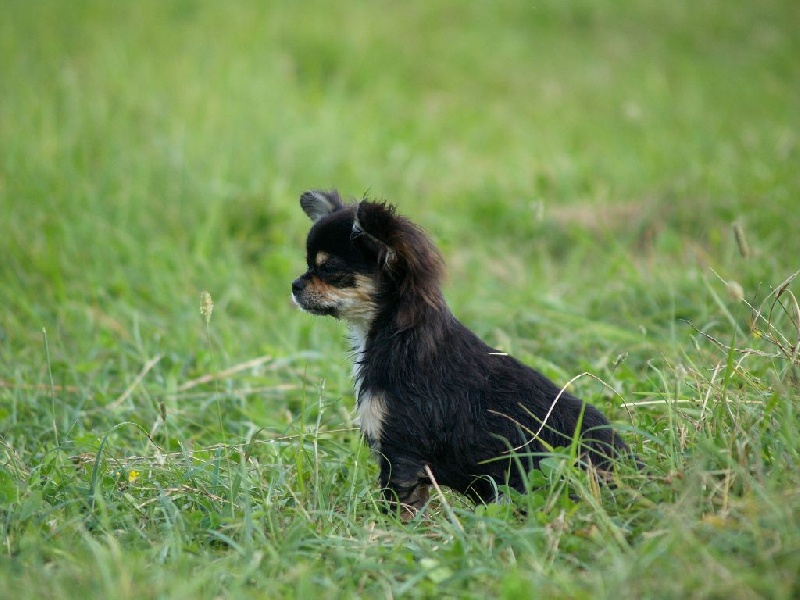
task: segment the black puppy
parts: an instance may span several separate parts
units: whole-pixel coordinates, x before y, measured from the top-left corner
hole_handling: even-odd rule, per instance
[[[628,448],[597,409],[569,394],[541,374],[509,356],[490,348],[455,318],[446,305],[441,289],[443,262],[438,250],[423,231],[388,205],[366,201],[345,205],[336,191],[308,191],[300,197],[301,207],[314,223],[307,238],[307,272],[292,282],[293,302],[309,313],[332,316],[347,322],[353,347],[355,390],[361,432],[380,460],[380,482],[391,507],[400,502],[404,519],[411,517],[426,503],[432,474],[435,481],[480,501],[496,501],[497,485],[505,484],[524,492],[526,471],[537,468],[542,457],[554,447],[569,446],[577,434],[583,462],[606,472],[616,457],[628,454]]]

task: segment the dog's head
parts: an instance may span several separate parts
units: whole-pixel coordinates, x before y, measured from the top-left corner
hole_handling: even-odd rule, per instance
[[[302,309],[313,314],[328,315],[368,328],[380,314],[392,319],[394,326],[403,329],[414,326],[421,312],[428,309],[441,310],[444,305],[440,289],[443,266],[439,252],[422,230],[405,218],[396,214],[393,206],[364,200],[355,204],[345,204],[336,191],[308,191],[301,196],[300,205],[313,223],[307,239],[306,258],[308,270],[292,283],[292,295],[295,302]]]

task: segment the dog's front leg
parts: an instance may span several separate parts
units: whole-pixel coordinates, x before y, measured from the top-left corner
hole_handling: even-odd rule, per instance
[[[384,457],[381,463],[381,470],[380,481],[386,503],[387,510],[395,513],[399,512],[400,518],[405,522],[410,521],[428,502],[430,481],[425,473],[424,465],[413,465],[403,461],[392,463]]]

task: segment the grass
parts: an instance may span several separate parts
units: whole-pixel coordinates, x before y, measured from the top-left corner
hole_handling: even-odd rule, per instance
[[[597,2],[269,3],[146,2],[6,2],[0,22],[0,214],[0,588],[10,597],[72,598],[393,597],[790,597],[800,595],[800,470],[796,282],[798,259],[800,81],[797,2]],[[379,513],[375,466],[354,429],[346,344],[340,324],[297,313],[288,301],[290,281],[302,270],[306,220],[296,203],[301,190],[336,186],[346,194],[388,198],[433,233],[451,266],[446,293],[455,313],[489,342],[515,354],[600,406],[628,433],[650,475],[622,472],[616,489],[599,489],[555,455],[514,505],[475,507],[444,490],[420,519],[407,526]],[[215,308],[207,319],[200,313],[202,292],[210,293]],[[747,239],[744,254],[733,223]]]

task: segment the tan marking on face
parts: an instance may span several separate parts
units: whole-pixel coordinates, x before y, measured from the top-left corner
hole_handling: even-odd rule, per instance
[[[374,298],[376,290],[374,281],[371,277],[363,275],[355,275],[356,286],[352,288],[348,288],[338,291],[343,293],[343,302],[340,309],[340,313],[343,319],[353,322],[369,323],[373,320],[377,309]]]
[[[339,318],[349,322],[361,325],[367,325],[373,320],[376,310],[376,305],[374,299],[375,288],[374,281],[369,276],[361,275],[355,275],[356,283],[355,287],[345,288],[338,288],[328,284],[316,277],[313,278],[303,293],[303,302],[307,305],[322,309],[335,309]]]
[[[319,251],[315,258],[315,266],[320,267],[326,263],[330,259],[329,255],[325,252]]]

